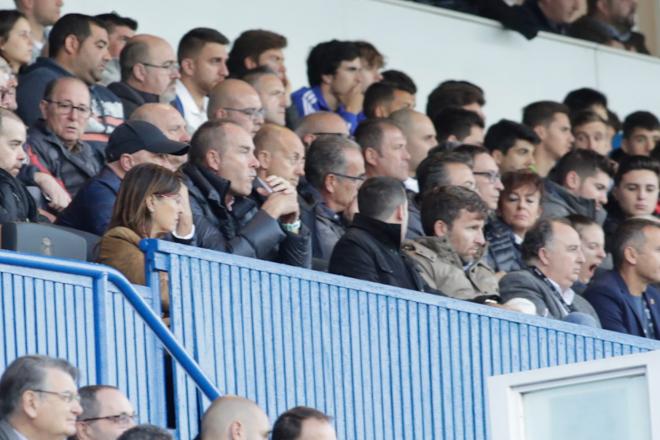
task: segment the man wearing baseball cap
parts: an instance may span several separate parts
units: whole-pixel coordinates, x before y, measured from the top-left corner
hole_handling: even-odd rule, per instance
[[[61,213],[55,223],[99,235],[104,233],[111,218],[114,203],[123,177],[134,166],[144,163],[153,163],[174,170],[176,168],[169,156],[179,156],[187,153],[189,145],[169,139],[157,127],[146,121],[132,120],[124,123],[115,129],[110,138],[106,150],[107,165],[81,189],[68,207]],[[187,236],[191,231],[191,226],[181,221],[176,235]]]

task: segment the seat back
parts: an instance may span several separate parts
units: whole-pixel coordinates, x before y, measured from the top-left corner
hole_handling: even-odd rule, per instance
[[[26,253],[30,253],[65,258],[83,260],[87,260],[88,250],[87,241],[78,235],[54,225],[35,223],[12,222],[3,224],[0,235],[1,239],[1,248]]]

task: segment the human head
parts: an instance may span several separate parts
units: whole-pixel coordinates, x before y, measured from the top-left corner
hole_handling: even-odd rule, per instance
[[[607,111],[608,101],[606,96],[602,93],[594,89],[588,88],[582,88],[571,91],[567,94],[564,100],[564,104],[570,109],[570,113],[573,115],[583,111],[591,111],[597,114],[603,119],[608,120]]]
[[[4,58],[0,57],[0,108],[7,109],[13,111],[17,110],[16,94],[17,80],[11,68]]]
[[[145,163],[134,166],[127,172],[122,181],[117,197],[108,229],[119,226],[125,227],[133,231],[142,238],[156,238],[172,232],[176,229],[179,218],[182,211],[181,200],[179,193],[182,183],[180,175],[161,166],[151,163]]]
[[[121,80],[137,90],[159,96],[160,102],[170,102],[176,97],[176,80],[180,77],[178,63],[171,45],[164,39],[154,35],[140,34],[131,38],[122,51],[120,55]]]
[[[500,169],[501,173],[511,172],[521,170],[529,170],[534,164],[534,153],[536,146],[540,143],[540,139],[533,130],[522,124],[510,120],[502,119],[488,129],[484,141],[484,145],[490,152]]]
[[[407,141],[406,147],[410,155],[409,168],[409,176],[415,176],[417,168],[421,162],[428,154],[429,150],[437,145],[437,139],[435,129],[430,119],[424,114],[411,109],[402,109],[396,111],[390,115],[390,119],[394,121],[401,129]]]
[[[60,18],[61,7],[63,6],[63,0],[38,0],[34,1],[24,0],[15,0],[16,8],[25,14],[29,19],[42,27],[51,26]]]
[[[535,266],[547,277],[558,284],[562,290],[568,289],[578,278],[584,259],[581,249],[581,241],[577,232],[566,219],[558,218],[554,219],[542,219],[527,232],[521,247],[521,257],[527,264]]]
[[[118,59],[122,50],[125,46],[129,39],[133,37],[138,27],[137,21],[128,17],[123,17],[114,12],[96,15],[95,18],[102,21],[105,25],[108,33],[109,40],[109,44],[108,48],[111,56],[114,59]]]
[[[581,3],[577,0],[538,0],[538,4],[543,13],[550,21],[561,24],[570,23],[573,19],[575,14],[579,9]]]
[[[168,139],[186,144],[190,142],[191,138],[186,129],[185,121],[182,116],[172,105],[164,103],[146,103],[137,108],[130,116],[130,120],[135,121],[144,121],[152,124],[159,128]]]
[[[40,355],[21,356],[9,364],[0,378],[0,417],[10,423],[28,425],[38,438],[62,438],[76,434],[76,419],[82,410],[78,400],[77,386],[78,370],[64,359],[58,359]]]
[[[428,98],[426,112],[429,117],[435,121],[437,116],[440,111],[448,107],[458,107],[475,112],[479,115],[482,120],[485,120],[483,109],[486,103],[483,90],[478,86],[467,81],[462,81],[450,80],[442,83],[435,88],[430,94]]]
[[[215,29],[199,27],[188,31],[181,39],[178,46],[177,55],[182,80],[186,85],[205,96],[211,93],[212,89],[229,75],[227,64],[227,47],[229,40],[225,36]]]
[[[501,190],[503,189],[500,172],[496,162],[485,147],[474,145],[465,144],[457,147],[454,151],[458,153],[462,153],[471,157],[473,165],[472,170],[476,184],[476,191],[481,197],[491,211],[496,210]]]
[[[568,29],[568,35],[574,38],[590,41],[595,43],[609,46],[614,48],[625,49],[624,44],[618,39],[599,21],[589,16],[583,16],[572,23]]]
[[[248,71],[242,79],[248,83],[255,89],[258,94],[264,109],[264,116],[265,122],[284,126],[286,122],[285,120],[287,103],[287,96],[285,86],[281,79],[268,67],[263,66],[252,70]]]
[[[466,143],[476,145],[482,145],[484,141],[484,121],[478,114],[472,111],[457,107],[447,107],[437,112],[432,120],[437,134],[438,143],[447,141],[457,143]]]
[[[567,154],[558,161],[553,171],[553,180],[566,188],[572,193],[582,198],[594,200],[598,209],[602,208],[607,202],[607,194],[611,185],[613,173],[613,168],[611,163],[608,159],[593,151],[589,150],[581,150],[577,149]]]
[[[621,147],[624,152],[630,155],[644,155],[648,156],[655,146],[660,140],[660,121],[653,113],[645,111],[637,111],[627,116],[623,123],[623,138]]]
[[[267,66],[277,74],[283,82],[286,82],[286,70],[284,62],[285,60],[283,51],[287,46],[287,40],[284,36],[271,31],[257,29],[259,30],[248,30],[242,33],[234,42],[227,61],[227,66],[232,77],[239,78],[243,76],[248,70],[263,66]]]
[[[289,182],[293,187],[297,187],[301,177],[305,175],[305,148],[301,141],[294,132],[285,127],[273,124],[265,124],[257,133],[254,138],[255,152],[254,154],[259,162],[258,175],[262,180],[269,176],[273,175],[281,177]]]
[[[582,249],[585,259],[580,272],[579,281],[586,284],[591,280],[596,270],[606,258],[604,232],[601,226],[594,220],[578,214],[572,214],[567,217],[572,226],[578,233],[580,237]]]
[[[386,223],[395,224],[400,224],[402,233],[401,238],[403,241],[408,222],[408,204],[404,186],[401,181],[390,177],[382,176],[369,178],[363,183],[358,192],[358,206],[360,215]]]
[[[422,194],[437,186],[461,186],[472,190],[476,190],[476,185],[475,178],[472,172],[473,163],[471,157],[465,154],[454,152],[448,152],[439,154],[430,154],[422,161],[417,169],[416,174],[419,186],[419,193]]]
[[[636,22],[637,0],[587,0],[587,12],[589,16],[597,17],[598,19],[614,26],[621,30],[628,30],[633,28]]]
[[[219,120],[208,121],[200,126],[193,136],[189,153],[189,161],[199,166],[205,167],[221,178],[230,181],[229,193],[233,196],[248,196],[252,190],[252,183],[256,175],[256,169],[260,165],[254,154],[254,144],[251,135],[235,122],[229,120],[217,119]]]
[[[542,213],[541,201],[544,195],[544,187],[542,178],[535,173],[524,170],[505,173],[502,178],[503,187],[498,205],[500,217],[505,223],[509,225],[515,234],[522,238],[525,234],[538,220]]]
[[[389,117],[395,111],[402,109],[413,109],[415,104],[414,96],[406,91],[398,89],[395,85],[383,81],[372,83],[366,90],[364,98],[363,110],[366,118]]]
[[[621,161],[614,178],[614,188],[612,193],[623,213],[627,217],[649,215],[654,213],[657,205],[659,190],[660,162],[650,157],[644,156],[626,156]]]
[[[361,86],[361,71],[360,52],[355,44],[347,41],[331,40],[316,45],[311,51],[307,59],[307,75],[310,86],[320,86],[333,95],[342,95],[347,94]]]
[[[92,85],[101,80],[106,63],[111,59],[108,47],[109,43],[108,34],[104,22],[88,15],[80,14],[67,14],[58,20],[50,31],[48,39],[49,56],[88,85]]]
[[[602,118],[597,114],[591,111],[583,111],[574,115],[571,121],[572,129],[575,140],[574,143],[575,148],[595,151],[600,154],[606,156],[611,152],[612,148],[608,134],[607,121]]]
[[[404,72],[397,70],[389,69],[391,70],[381,71],[382,81],[395,85],[399,90],[405,91],[414,96],[416,95],[417,91],[417,87],[415,83],[411,77]]]
[[[243,127],[249,133],[254,136],[264,123],[264,110],[261,101],[257,92],[251,85],[244,81],[236,79],[227,79],[216,86],[211,92],[207,111],[209,120],[220,119],[228,119]]]
[[[361,81],[362,93],[365,93],[368,88],[373,84],[383,80],[380,70],[384,67],[385,63],[384,56],[378,51],[374,45],[366,41],[355,41],[353,42],[358,49],[360,54],[361,68]]]
[[[77,78],[73,77],[62,77],[50,82],[45,89],[44,96],[40,104],[41,113],[49,130],[61,140],[67,148],[71,148],[79,142],[84,132],[88,120],[91,115],[90,93],[87,85]]]
[[[332,424],[332,419],[323,413],[313,408],[300,406],[288,410],[280,415],[273,425],[271,440],[336,440],[336,434]]]
[[[570,110],[566,105],[551,101],[539,101],[530,104],[523,109],[523,124],[530,128],[534,131],[541,141],[536,148],[535,155],[538,159],[539,152],[555,161],[566,154],[571,148],[574,138],[571,132],[571,128],[569,116]]]
[[[136,415],[133,406],[126,396],[117,387],[106,385],[92,385],[83,387],[78,390],[81,400],[82,413],[78,417],[76,436],[76,440],[115,440],[125,431],[135,425]]]
[[[481,254],[486,243],[483,232],[483,228],[488,214],[489,209],[478,194],[468,189],[458,186],[443,186],[434,188],[423,195],[421,206],[421,217],[424,231],[427,236],[445,237],[449,242],[454,250],[464,263],[470,263]]]
[[[362,147],[367,174],[371,176],[386,176],[395,178],[403,182],[408,178],[408,173],[410,156],[406,148],[406,139],[401,130],[393,121],[386,119],[370,119],[362,122],[358,127],[355,133],[356,142]]]
[[[25,15],[19,11],[15,10],[0,10],[0,55],[9,63],[12,68],[13,73],[17,73],[21,66],[28,64],[31,60],[33,43],[32,41],[30,24]]]
[[[270,424],[267,416],[259,406],[250,400],[238,396],[226,395],[215,400],[204,413],[201,424],[200,440],[232,440],[236,439],[257,440],[264,440],[268,439]]]
[[[626,273],[645,284],[660,282],[660,256],[658,250],[660,246],[660,225],[656,219],[631,218],[621,224],[612,238],[612,255],[614,266],[620,273]]]
[[[298,126],[295,130],[296,133],[308,148],[315,139],[322,135],[337,135],[347,137],[349,136],[349,131],[346,122],[337,114],[333,112],[328,112],[323,111],[310,114],[304,117]]]
[[[146,424],[142,424],[133,427],[125,431],[121,435],[117,440],[173,440],[172,435],[165,429],[155,425]]]
[[[20,118],[14,113],[6,109],[0,109],[0,168],[13,176],[17,176],[26,159],[26,155],[23,146],[26,140],[26,127]]]
[[[324,200],[326,206],[336,212],[342,212],[350,206],[357,196],[357,192],[365,178],[365,170],[364,161],[360,147],[357,143],[344,137],[331,135],[324,135],[316,139],[309,148],[305,163],[305,175],[309,183],[318,190]]]

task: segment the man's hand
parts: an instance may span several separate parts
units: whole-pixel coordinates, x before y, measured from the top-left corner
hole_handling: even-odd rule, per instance
[[[360,84],[356,84],[347,94],[343,95],[339,98],[341,102],[344,106],[347,112],[357,114],[361,112],[363,108],[364,95],[362,92]]]
[[[59,212],[65,209],[71,203],[71,198],[67,191],[63,188],[60,185],[51,175],[44,173],[36,172],[34,176],[34,182],[38,185],[44,196],[48,202],[48,206],[52,209]]]
[[[280,220],[284,223],[293,223],[299,218],[299,207],[296,190],[289,182],[282,178],[277,176],[268,176],[265,180],[272,192],[270,194],[264,187],[257,190],[262,196],[267,196],[267,200],[264,203],[261,208],[273,218]]]

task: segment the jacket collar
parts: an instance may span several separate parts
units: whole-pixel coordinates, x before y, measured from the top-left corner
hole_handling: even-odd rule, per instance
[[[352,226],[353,227],[367,231],[378,241],[387,247],[399,251],[401,246],[401,224],[396,224],[386,223],[357,213],[354,218]]]
[[[555,182],[547,178],[543,180],[546,193],[546,197],[551,198],[564,204],[571,210],[587,216],[591,218],[595,218],[596,212],[596,204],[594,200],[587,199],[573,194],[569,190]]]
[[[48,128],[45,119],[39,118],[35,124],[31,127],[29,131],[38,133],[44,137],[46,141],[50,143],[55,145],[64,151],[72,151],[67,147],[66,147],[60,138],[53,132]],[[82,141],[78,140],[73,150],[80,150],[82,147]]]

